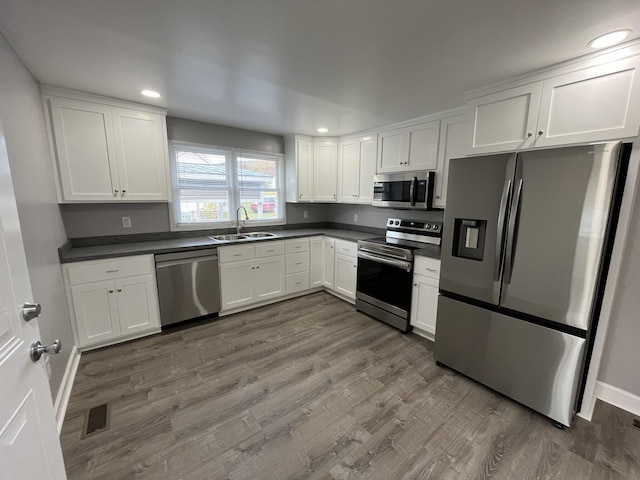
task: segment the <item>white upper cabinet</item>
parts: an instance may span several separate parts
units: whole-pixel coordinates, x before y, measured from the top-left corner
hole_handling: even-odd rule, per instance
[[[547,72],[542,80],[525,85],[470,99],[470,123],[473,127],[471,144],[468,152],[473,154],[562,145],[628,138],[637,136],[640,128],[640,110],[636,107],[640,101],[640,55],[595,66],[586,61],[554,71]]]
[[[472,137],[471,153],[484,153],[498,151],[514,150],[533,146],[535,138],[534,133],[536,125],[541,93],[541,83],[540,82],[481,97],[470,101],[470,124],[474,126]]]
[[[466,115],[458,115],[451,117],[442,119],[440,129],[440,138],[438,154],[438,166],[436,171],[434,201],[434,206],[440,208],[445,208],[446,204],[446,198],[448,177],[449,161],[452,158],[456,158],[465,156],[468,143],[468,124]]]
[[[377,142],[375,135],[346,140],[339,144],[339,162],[338,172],[339,190],[338,201],[344,203],[356,203],[371,204],[373,196],[373,177],[375,173]]]
[[[117,108],[113,110],[113,121],[118,175],[121,199],[127,201],[160,201],[167,200],[167,181],[165,155],[165,142],[163,136],[164,127],[163,122],[164,118],[160,115],[128,109]]]
[[[297,135],[290,135],[285,138],[286,168],[286,190],[287,202],[311,202],[313,198],[313,145],[311,137],[305,137]]]
[[[100,102],[95,97],[85,100],[78,98],[64,98],[45,94],[44,99],[47,112],[47,123],[54,160],[54,168],[59,178],[58,192],[60,203],[85,202],[104,202],[167,201],[169,196],[167,187],[168,157],[165,116],[159,109],[125,108]],[[74,97],[81,97],[81,94],[70,94]]]
[[[434,170],[437,165],[437,160],[440,122],[437,120],[421,124],[380,133],[378,137],[377,168],[377,173],[387,173],[420,170]]]
[[[566,144],[599,141],[637,136],[640,130],[640,57],[634,57],[609,64],[554,77],[543,82],[542,95],[538,120],[536,146],[552,146]]]
[[[338,157],[338,145],[337,141],[315,141],[313,144],[313,200],[319,202],[337,202],[337,179]]]

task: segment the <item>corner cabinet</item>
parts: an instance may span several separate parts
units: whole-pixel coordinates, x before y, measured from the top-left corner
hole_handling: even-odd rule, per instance
[[[377,168],[377,173],[388,173],[421,170],[435,170],[437,165],[437,159],[439,136],[439,128],[440,122],[437,120],[429,122],[380,133],[378,137]]]
[[[81,94],[68,93],[70,98],[48,94],[43,95],[49,137],[54,167],[59,181],[57,187],[60,203],[87,202],[140,202],[168,201],[168,147],[166,133],[165,111],[151,107],[146,108],[142,105],[110,104],[98,97],[88,96],[85,100]],[[65,91],[54,90],[57,95],[65,95]]]
[[[302,202],[311,202],[313,199],[313,145],[312,138],[298,135],[290,135],[285,138],[286,185],[286,200],[291,203]]]
[[[640,55],[596,66],[580,63],[572,66],[570,71],[549,72],[548,77],[536,82],[469,99],[470,113],[469,122],[472,127],[471,144],[467,150],[470,154],[490,153],[536,147],[545,147],[636,137],[640,129],[640,110],[634,107],[640,103]]]
[[[338,178],[339,182],[338,191],[338,201],[342,203],[365,204],[371,204],[373,200],[373,178],[375,174],[376,166],[377,138],[376,134],[359,138],[344,140],[339,143],[338,166]]]
[[[99,347],[159,332],[160,322],[153,258],[152,255],[82,262],[63,265],[63,272],[70,309],[73,320],[73,329],[77,345],[83,350]]]

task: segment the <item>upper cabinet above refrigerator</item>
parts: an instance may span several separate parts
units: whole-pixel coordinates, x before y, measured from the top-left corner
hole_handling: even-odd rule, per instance
[[[640,109],[635,107],[640,103],[640,55],[604,64],[593,66],[594,62],[583,61],[555,71],[549,71],[534,78],[546,77],[533,82],[489,93],[484,92],[469,95],[469,123],[472,128],[471,142],[468,146],[468,154],[476,154],[593,142],[636,137],[640,129]]]

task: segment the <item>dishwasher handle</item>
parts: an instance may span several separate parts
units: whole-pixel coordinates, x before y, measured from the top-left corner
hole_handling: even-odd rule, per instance
[[[162,261],[156,261],[156,269],[158,269],[178,265],[182,265],[192,263],[196,263],[204,261],[218,261],[218,255],[209,255],[211,256],[198,257],[194,257],[174,260]]]

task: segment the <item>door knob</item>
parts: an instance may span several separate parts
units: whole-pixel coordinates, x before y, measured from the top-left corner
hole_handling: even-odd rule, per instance
[[[41,313],[41,305],[37,303],[30,303],[28,302],[23,304],[22,312],[22,316],[25,321],[28,322],[33,319],[39,317]]]
[[[61,349],[61,340],[56,340],[52,343],[47,345],[43,345],[39,340],[32,342],[30,356],[33,362],[37,362],[43,354],[56,354],[60,353]]]

